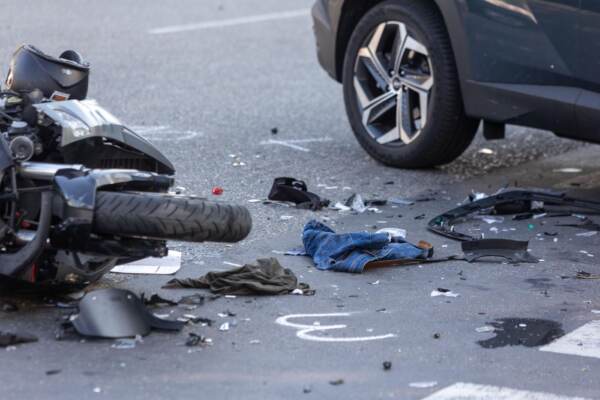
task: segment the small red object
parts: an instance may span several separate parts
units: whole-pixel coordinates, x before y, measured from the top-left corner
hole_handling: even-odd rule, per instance
[[[224,190],[220,187],[213,187],[212,192],[213,195],[222,195]]]

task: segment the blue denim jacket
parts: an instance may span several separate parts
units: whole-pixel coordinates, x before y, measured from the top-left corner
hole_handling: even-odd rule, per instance
[[[362,232],[342,234],[337,234],[327,226],[313,219],[305,225],[302,236],[306,254],[311,256],[318,269],[342,272],[361,273],[367,263],[374,261],[427,258],[428,252],[404,241],[392,243],[388,233],[377,233]]]

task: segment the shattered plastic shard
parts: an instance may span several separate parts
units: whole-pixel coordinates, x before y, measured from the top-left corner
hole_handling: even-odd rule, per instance
[[[495,331],[495,329],[493,326],[485,325],[486,326],[479,327],[475,329],[476,332],[481,333],[486,333]]]
[[[490,257],[498,257],[506,259],[511,263],[538,263],[539,259],[531,255],[528,251],[529,242],[525,241],[518,241],[502,239],[482,239],[462,242],[462,248],[465,259],[469,262],[475,262],[481,258]]]
[[[79,303],[79,314],[71,318],[71,323],[78,333],[85,336],[112,338],[119,338],[134,337],[138,335],[144,336],[148,334],[152,328],[164,330],[180,330],[185,323],[175,321],[171,321],[158,318],[148,311],[138,297],[130,291],[118,289],[101,289],[87,293]]]
[[[433,297],[440,297],[438,296],[450,297],[455,298],[460,296],[460,294],[452,292],[451,290],[440,288],[437,289],[432,291],[430,296]]]
[[[219,328],[220,331],[229,331],[230,327],[230,326],[229,322],[226,322],[222,324]]]

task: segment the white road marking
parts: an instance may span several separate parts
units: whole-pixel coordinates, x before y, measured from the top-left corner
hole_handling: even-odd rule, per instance
[[[279,145],[301,151],[306,152],[310,152],[310,149],[305,147],[299,146],[299,144],[312,143],[317,143],[330,142],[333,140],[328,137],[322,138],[312,138],[300,139],[282,140],[278,140],[272,139],[259,142],[262,145]]]
[[[114,267],[111,272],[115,273],[132,274],[145,274],[168,275],[174,274],[181,268],[181,252],[172,250],[170,250],[167,257],[161,258],[157,258],[151,257],[130,263]]]
[[[192,31],[219,28],[243,25],[270,21],[274,21],[302,17],[307,17],[311,14],[309,9],[301,9],[296,10],[258,15],[236,18],[229,19],[208,21],[197,23],[162,27],[149,30],[148,34],[167,34],[188,31]]]
[[[577,397],[569,397],[557,395],[549,393],[527,391],[508,388],[459,382],[443,389],[427,397],[422,400],[586,400],[585,398]]]
[[[333,325],[309,325],[290,322],[289,319],[304,318],[346,317],[352,316],[352,313],[321,313],[319,314],[295,314],[279,317],[275,322],[280,325],[297,329],[297,337],[304,340],[322,342],[358,342],[379,340],[397,337],[393,334],[378,335],[372,336],[350,337],[335,337],[313,336],[312,333],[326,331],[344,329],[348,326],[343,324]]]
[[[588,357],[600,358],[600,320],[594,320],[584,325],[570,333],[558,339],[547,345],[540,348],[540,351],[550,352]]]
[[[158,125],[160,126],[133,126],[129,128],[139,135],[152,142],[163,141],[169,141],[176,142],[193,139],[204,135],[200,132],[188,130],[180,130],[171,128],[168,126]]]

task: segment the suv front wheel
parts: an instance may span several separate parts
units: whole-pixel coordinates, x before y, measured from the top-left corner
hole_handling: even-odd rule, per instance
[[[351,125],[360,144],[374,158],[387,165],[405,168],[421,168],[444,164],[450,162],[460,155],[470,144],[477,130],[479,121],[467,117],[464,112],[457,71],[451,45],[442,19],[436,9],[422,1],[406,0],[390,0],[376,6],[363,17],[355,29],[348,44],[344,63],[343,80],[346,109]]]

